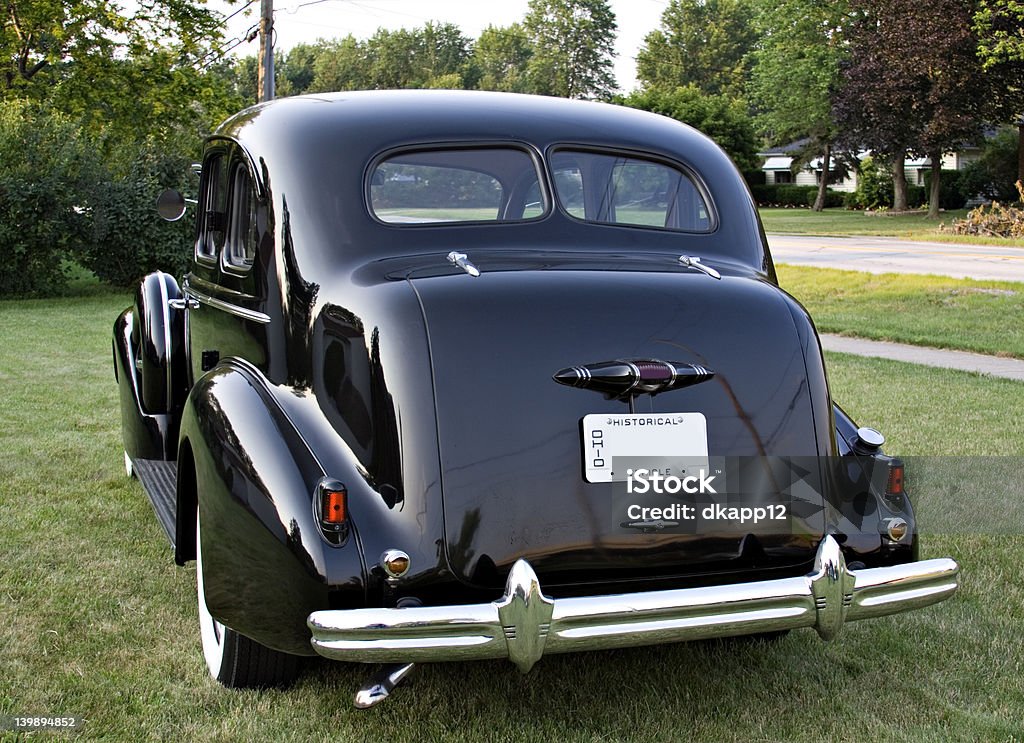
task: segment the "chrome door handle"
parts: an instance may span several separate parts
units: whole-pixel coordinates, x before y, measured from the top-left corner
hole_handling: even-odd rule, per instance
[[[200,302],[192,296],[185,296],[181,298],[168,300],[168,304],[172,309],[181,310],[187,309],[196,310],[200,308]]]

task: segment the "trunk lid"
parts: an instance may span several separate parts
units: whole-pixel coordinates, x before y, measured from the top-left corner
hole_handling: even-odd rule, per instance
[[[824,456],[816,431],[803,348],[788,297],[772,285],[755,277],[726,276],[721,280],[688,271],[591,271],[574,269],[485,271],[479,279],[463,274],[410,279],[420,299],[429,338],[436,407],[448,563],[460,580],[482,587],[499,588],[515,559],[527,558],[547,587],[673,578],[726,582],[750,571],[806,565],[824,531],[824,514],[814,511],[791,533],[760,537],[754,550],[745,535],[711,531],[689,534],[626,532],[614,528],[611,506],[613,484],[585,482],[580,423],[586,415],[629,412],[624,402],[554,382],[552,375],[566,367],[624,358],[651,358],[700,364],[716,373],[711,381],[638,399],[637,413],[700,413],[706,418],[708,451],[710,456]]]

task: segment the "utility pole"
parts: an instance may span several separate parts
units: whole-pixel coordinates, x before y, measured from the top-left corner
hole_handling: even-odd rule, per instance
[[[261,0],[261,15],[259,27],[260,43],[258,62],[258,75],[257,102],[261,102],[273,100],[275,96],[274,73],[273,24],[273,0]]]

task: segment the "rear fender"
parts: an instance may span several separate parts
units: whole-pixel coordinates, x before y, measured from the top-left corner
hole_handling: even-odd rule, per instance
[[[311,654],[306,618],[312,611],[338,604],[362,605],[365,601],[365,572],[356,524],[350,524],[349,537],[336,547],[323,538],[314,514],[313,496],[325,471],[276,400],[270,387],[256,368],[230,358],[199,380],[191,391],[183,415],[181,430],[183,456],[190,456],[189,466],[179,465],[179,478],[193,472],[195,497],[202,520],[203,562],[206,599],[211,615],[231,628],[274,649],[297,654]],[[178,534],[194,526],[195,508],[183,503],[178,512]],[[329,473],[352,489],[364,483],[354,470]],[[179,493],[189,492],[188,483],[179,483]]]

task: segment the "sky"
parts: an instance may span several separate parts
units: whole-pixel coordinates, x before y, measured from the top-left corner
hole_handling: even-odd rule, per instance
[[[475,39],[487,25],[507,26],[524,18],[529,0],[354,0],[274,0],[277,49],[286,51],[297,43],[312,43],[320,39],[342,38],[350,33],[360,39],[368,38],[381,27],[391,30],[420,27],[428,21],[454,23],[468,36]],[[660,25],[660,17],[669,0],[609,0],[618,24],[614,73],[619,86],[625,93],[637,86],[635,78],[635,57],[646,35]],[[225,40],[243,38],[248,28],[258,22],[260,2],[256,1],[225,23]],[[240,10],[242,2],[230,6],[221,0],[212,0],[208,6],[228,15]],[[237,46],[232,53],[240,56],[255,55],[258,51],[258,40]]]

